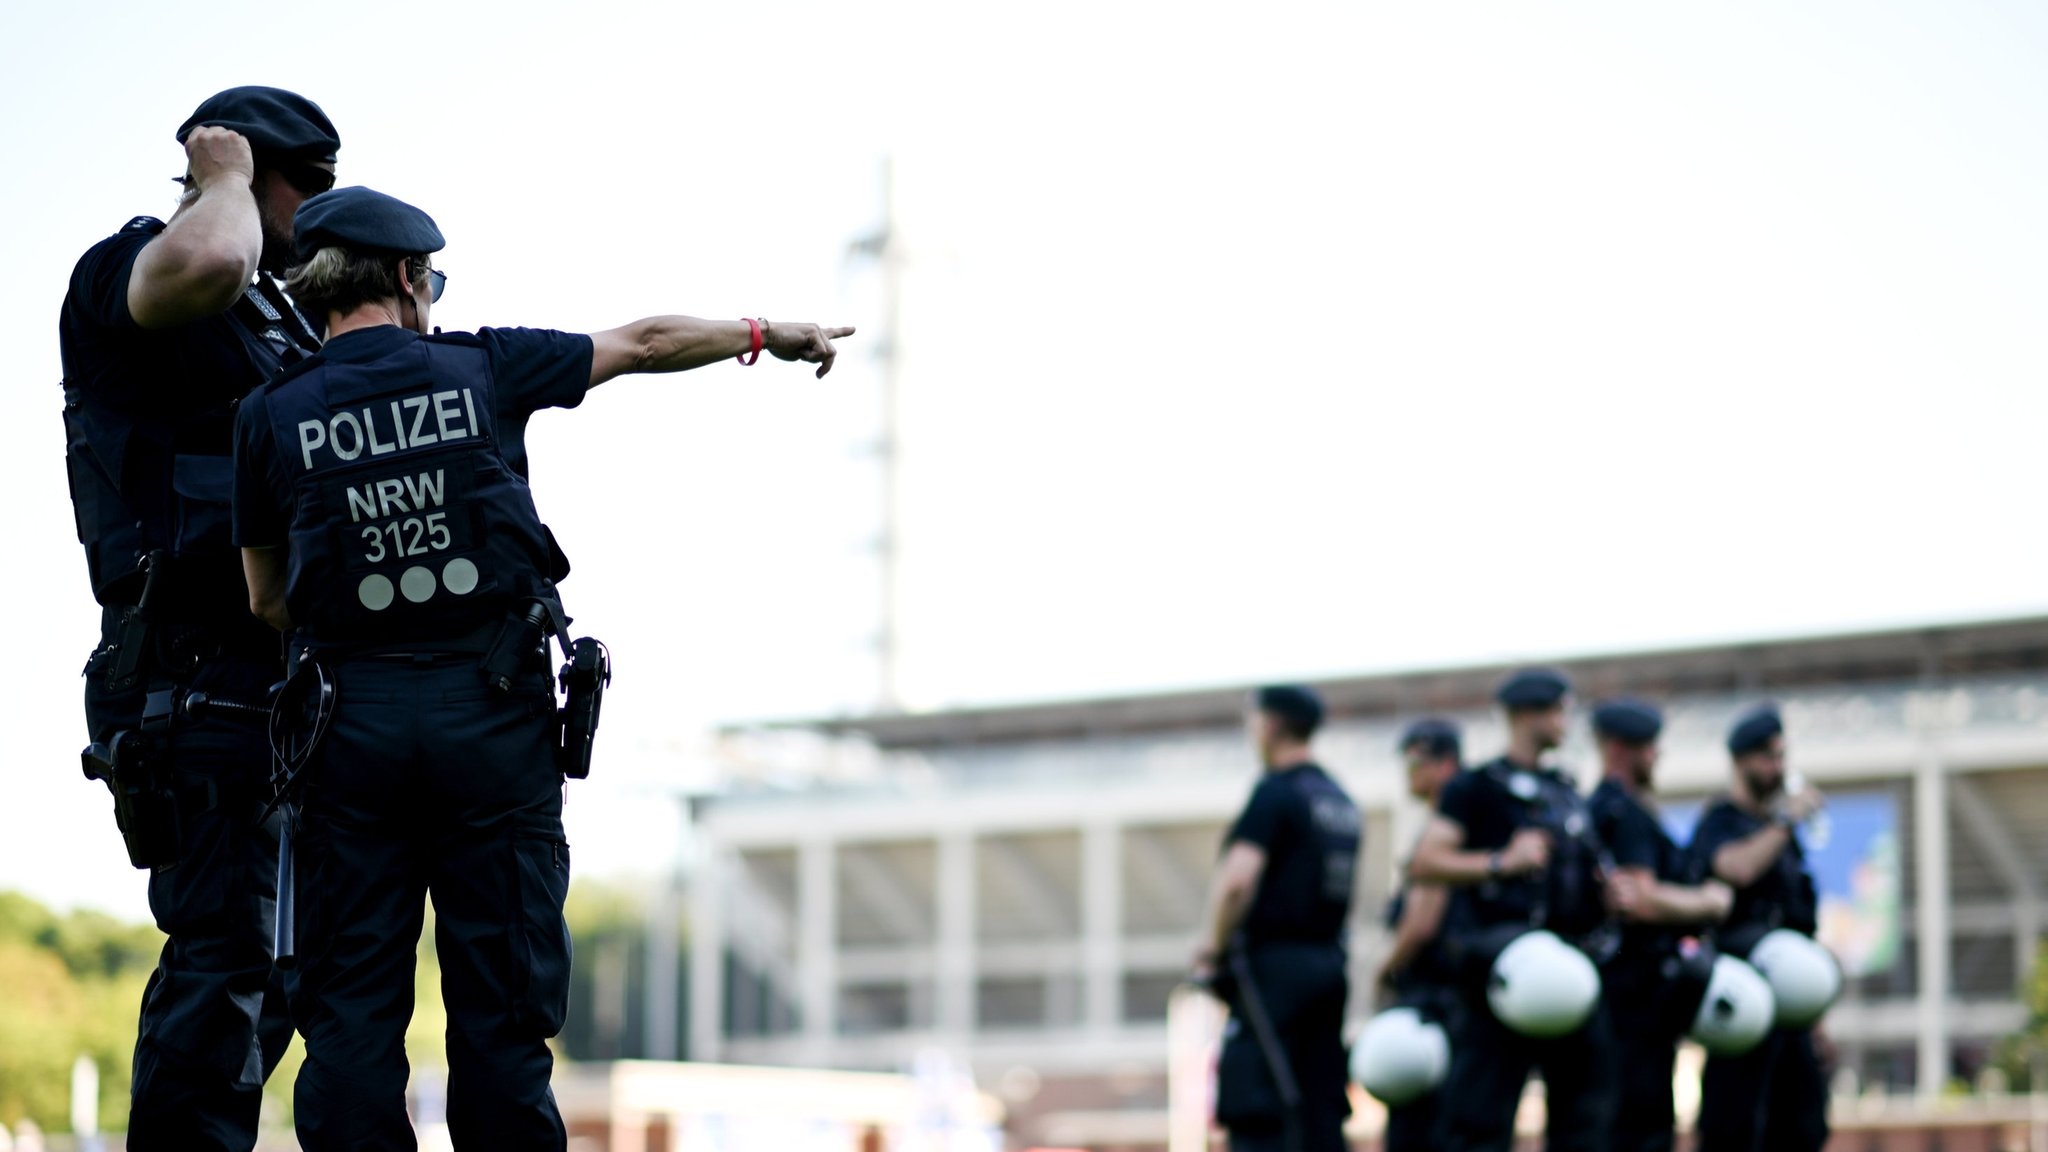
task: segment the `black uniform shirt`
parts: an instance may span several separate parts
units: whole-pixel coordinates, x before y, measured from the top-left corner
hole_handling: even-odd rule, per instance
[[[1659,882],[1692,883],[1687,858],[1657,819],[1634,794],[1612,778],[1603,779],[1589,798],[1588,805],[1596,832],[1616,866],[1647,869]],[[1624,926],[1617,962],[1655,962],[1675,943],[1679,934],[1666,926],[1631,924]]]
[[[512,469],[524,478],[528,474],[523,432],[531,415],[543,407],[575,408],[588,391],[593,349],[588,335],[549,330],[484,328],[475,333],[489,359],[497,405],[496,419],[499,445]],[[243,404],[236,428],[234,542],[244,548],[282,545],[288,536],[290,479],[281,465],[266,410],[267,389],[253,394]],[[420,338],[416,333],[391,324],[350,331],[330,340],[321,354],[325,360],[347,363],[373,362]]]
[[[1525,802],[1508,793],[1492,770],[1510,764],[1503,758],[1455,775],[1445,786],[1438,798],[1437,812],[1463,828],[1462,850],[1489,852],[1504,849],[1522,823]],[[1507,920],[1526,919],[1532,912],[1538,893],[1535,885],[1506,878],[1477,886],[1453,888],[1445,923],[1462,928],[1482,927]]]
[[[1723,935],[1759,925],[1790,928],[1811,935],[1816,929],[1817,910],[1813,880],[1805,867],[1803,848],[1795,834],[1772,866],[1750,886],[1736,890],[1732,912],[1723,925]],[[1701,817],[1688,850],[1692,865],[1704,876],[1712,874],[1712,860],[1718,849],[1751,836],[1768,826],[1768,819],[1747,812],[1728,799],[1723,797],[1711,803]]]
[[[1437,811],[1463,828],[1462,850],[1490,852],[1505,848],[1519,828],[1544,827],[1552,833],[1551,865],[1538,873],[1453,888],[1446,918],[1447,930],[1468,931],[1513,921],[1532,921],[1541,906],[1547,911],[1544,926],[1571,937],[1595,926],[1603,914],[1593,855],[1596,844],[1571,780],[1554,768],[1529,769],[1502,757],[1452,777],[1439,797]],[[1527,796],[1514,792],[1518,778],[1527,785]]]
[[[222,313],[172,328],[143,329],[129,311],[128,294],[134,263],[144,247],[165,229],[163,222],[142,216],[88,250],[75,265],[60,318],[60,347],[66,381],[100,402],[164,416],[189,414],[239,398],[266,379],[266,371],[252,362],[238,328]],[[217,445],[192,447],[227,455],[230,446],[225,440]]]
[[[1266,864],[1242,930],[1249,945],[1280,941],[1341,944],[1352,897],[1362,829],[1358,810],[1341,787],[1318,766],[1307,762],[1265,774],[1229,831],[1225,841],[1255,844],[1266,852]]]

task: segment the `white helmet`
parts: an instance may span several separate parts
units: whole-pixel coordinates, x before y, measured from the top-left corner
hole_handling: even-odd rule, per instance
[[[1351,1048],[1350,1067],[1353,1079],[1380,1101],[1395,1108],[1406,1104],[1432,1091],[1443,1079],[1449,1067],[1449,1044],[1442,1026],[1425,1020],[1415,1008],[1398,1007],[1379,1013],[1368,1022]]]
[[[1832,955],[1812,938],[1787,929],[1776,929],[1765,935],[1750,952],[1749,961],[1768,981],[1775,998],[1777,1025],[1790,1028],[1803,1028],[1814,1024],[1839,996],[1842,984],[1841,970]]]
[[[1504,949],[1494,963],[1487,987],[1488,1001],[1496,1017],[1511,1030],[1534,1039],[1564,1036],[1580,1028],[1595,1009],[1601,989],[1599,974],[1590,959],[1549,931],[1535,930],[1518,937]]]
[[[1751,1050],[1769,1033],[1775,1019],[1776,1003],[1770,984],[1752,965],[1729,955],[1716,956],[1701,1002],[1690,1028],[1690,1035],[1713,1056],[1736,1056]]]

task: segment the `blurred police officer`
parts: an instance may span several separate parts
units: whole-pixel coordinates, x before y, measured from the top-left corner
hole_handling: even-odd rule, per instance
[[[1456,987],[1437,942],[1449,894],[1442,885],[1410,880],[1389,903],[1386,920],[1394,938],[1377,978],[1378,985],[1391,993],[1396,1006],[1415,1008],[1424,1020],[1437,1023],[1453,1034],[1459,1003]],[[1428,717],[1406,727],[1398,745],[1405,761],[1409,795],[1434,809],[1443,789],[1462,769],[1461,732],[1452,721]],[[1384,1145],[1387,1152],[1431,1152],[1436,1146],[1440,1093],[1434,1090],[1406,1104],[1389,1108]]]
[[[1613,1152],[1664,1152],[1675,1145],[1673,1077],[1678,1031],[1663,1003],[1672,985],[1663,969],[1677,956],[1683,928],[1709,925],[1726,916],[1733,898],[1729,887],[1715,880],[1692,886],[1686,857],[1665,831],[1650,804],[1663,718],[1656,706],[1630,697],[1606,701],[1594,708],[1592,722],[1604,773],[1588,803],[1597,836],[1611,856],[1610,903],[1627,922],[1617,951],[1602,969],[1602,982],[1620,1052],[1621,1090]]]
[[[624,373],[681,371],[763,351],[830,369],[842,327],[660,316],[591,335],[514,328],[428,336],[430,310],[446,279],[428,260],[444,240],[424,211],[364,188],[345,188],[311,199],[299,211],[292,294],[326,323],[326,348],[247,399],[236,423],[235,533],[243,551],[253,609],[334,674],[337,706],[304,814],[299,942],[302,986],[293,1007],[308,1048],[295,1099],[299,1134],[307,1149],[413,1148],[406,1112],[404,1034],[412,1006],[414,949],[431,892],[448,1018],[448,1126],[460,1146],[495,1149],[563,1148],[565,1131],[549,1087],[550,1049],[566,1012],[571,947],[562,914],[571,865],[560,818],[563,780],[544,634],[561,630],[556,582],[567,567],[535,512],[525,479],[524,425],[539,408],[576,406],[589,389]],[[485,675],[509,651],[503,684]]]
[[[1702,814],[1689,849],[1696,862],[1734,890],[1733,906],[1717,936],[1725,951],[1742,956],[1764,933],[1781,927],[1810,937],[1817,928],[1817,895],[1795,827],[1819,810],[1823,797],[1812,787],[1786,790],[1784,724],[1776,708],[1765,704],[1741,716],[1726,738],[1734,769],[1729,794],[1712,802]],[[1816,1028],[1774,1028],[1760,1045],[1741,1056],[1709,1058],[1703,1074],[1698,1148],[1703,1152],[1769,1149],[1778,1152],[1816,1152],[1828,1142],[1827,1088],[1816,1046]]]
[[[1581,799],[1571,780],[1545,759],[1564,739],[1569,681],[1554,669],[1529,669],[1511,675],[1495,693],[1508,721],[1508,750],[1503,756],[1453,778],[1443,791],[1411,864],[1411,878],[1452,888],[1443,931],[1446,951],[1458,967],[1464,1005],[1441,1098],[1456,1103],[1443,1111],[1439,1148],[1504,1152],[1512,1145],[1514,1116],[1530,1071],[1540,1065],[1547,1090],[1548,1150],[1607,1150],[1618,1101],[1616,1054],[1605,1007],[1597,1004],[1584,1026],[1564,1036],[1538,1041],[1510,1031],[1491,1011],[1484,988],[1493,955],[1518,930],[1545,929],[1591,952],[1606,918],[1598,854]]]
[[[252,617],[228,526],[233,405],[269,375],[317,348],[319,340],[271,278],[289,256],[293,213],[305,197],[331,186],[339,136],[322,110],[301,96],[273,88],[242,87],[207,98],[176,132],[186,163],[171,220],[137,217],[83,254],[72,273],[60,320],[70,492],[94,595],[103,608],[101,639],[86,668],[85,717],[96,746],[123,745],[123,771],[144,771],[143,747],[155,747],[169,779],[141,795],[145,806],[122,812],[132,861],[152,868],[148,896],[157,925],[168,938],[141,1007],[127,1140],[131,1149],[250,1148],[254,1141],[262,1083],[283,1052],[291,1031],[271,964],[269,911],[275,884],[276,827],[256,824],[269,757],[259,727],[181,709],[190,691],[260,706],[280,670],[277,638]]]
[[[1216,1120],[1229,1130],[1231,1149],[1329,1152],[1345,1148],[1341,1128],[1349,1112],[1342,1027],[1347,993],[1345,935],[1362,830],[1358,810],[1341,787],[1313,759],[1310,742],[1325,716],[1317,694],[1300,686],[1273,686],[1258,691],[1250,726],[1265,774],[1227,834],[1193,963],[1196,980],[1214,983],[1232,1011],[1218,1067]]]

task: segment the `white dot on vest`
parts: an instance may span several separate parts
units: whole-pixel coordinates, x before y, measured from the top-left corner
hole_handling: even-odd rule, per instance
[[[358,592],[360,602],[371,611],[381,611],[390,606],[394,599],[394,590],[391,581],[383,574],[373,573],[362,579],[359,585]]]
[[[432,572],[424,567],[416,566],[408,569],[401,576],[399,586],[402,593],[411,602],[422,603],[432,597],[437,589],[437,582]]]
[[[452,594],[463,595],[472,591],[477,587],[479,574],[473,562],[466,558],[459,557],[449,561],[442,571],[442,583]]]

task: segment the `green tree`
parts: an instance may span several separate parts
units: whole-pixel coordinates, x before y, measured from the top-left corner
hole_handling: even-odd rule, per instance
[[[2031,1091],[2034,1069],[2048,1062],[2048,940],[2037,941],[2033,962],[2017,990],[2028,1015],[2026,1022],[2019,1030],[2003,1039],[1996,1049],[1995,1062],[2005,1073],[2013,1091]]]
[[[68,1130],[71,1065],[80,1053],[92,1057],[100,1073],[102,1126],[125,1126],[131,1057],[141,996],[163,939],[153,926],[127,924],[98,912],[76,911],[60,914],[19,893],[0,893],[0,987],[8,990],[0,1000],[0,1123],[15,1123],[27,1115],[48,1131]]]

